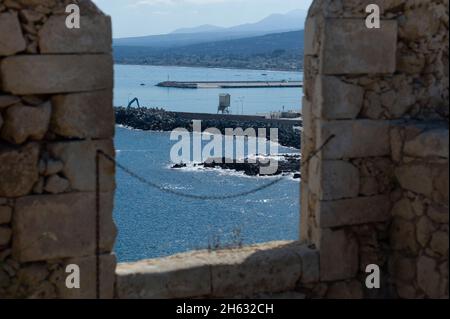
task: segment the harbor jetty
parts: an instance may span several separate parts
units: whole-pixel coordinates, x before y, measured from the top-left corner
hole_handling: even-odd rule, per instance
[[[202,120],[202,127],[206,128],[213,127],[218,129],[224,134],[226,128],[234,128],[241,127],[242,129],[253,128],[256,130],[259,128],[267,128],[267,138],[270,138],[270,128],[278,128],[278,137],[280,145],[299,149],[301,145],[300,137],[302,122],[298,120],[272,119],[256,116],[249,116],[221,114],[209,114],[178,112],[170,112],[163,109],[156,108],[136,107],[115,107],[115,116],[117,124],[129,127],[136,129],[158,131],[171,131],[177,128],[183,128],[192,131],[192,120]]]
[[[166,81],[157,84],[156,86],[161,87],[173,88],[194,89],[215,89],[219,88],[223,89],[244,88],[299,88],[303,87],[303,82],[299,81],[212,81],[184,82],[170,81]]]

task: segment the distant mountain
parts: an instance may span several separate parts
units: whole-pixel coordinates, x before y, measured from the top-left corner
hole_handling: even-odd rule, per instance
[[[183,52],[183,54],[202,55],[239,55],[262,54],[271,53],[282,50],[289,52],[296,52],[301,53],[303,49],[304,31],[290,31],[292,32],[277,33],[248,38],[222,41],[217,41],[186,46],[169,50],[174,53],[179,52]]]
[[[233,27],[227,29],[227,31],[236,32],[272,32],[287,31],[300,30],[304,29],[304,27],[307,15],[307,10],[295,10],[285,14],[273,14],[258,22],[257,23],[245,24]]]
[[[114,53],[116,60],[120,60],[133,57],[138,58],[144,58],[147,56],[156,56],[171,55],[175,56],[188,55],[208,55],[212,56],[219,55],[247,55],[272,53],[276,51],[296,52],[300,54],[303,50],[304,38],[304,30],[300,31],[294,31],[240,39],[208,42],[172,48],[160,48],[137,46],[118,46],[114,48]]]
[[[189,28],[184,28],[178,29],[172,32],[171,34],[187,34],[198,33],[217,32],[223,32],[225,28],[206,24],[207,25],[202,25],[197,27]]]
[[[284,14],[273,14],[256,23],[249,23],[227,28],[211,25],[204,25],[192,28],[185,28],[176,30],[171,34],[190,33],[217,32],[223,33],[232,32],[241,32],[245,33],[252,32],[275,32],[299,30],[304,29],[304,25],[307,17],[307,11],[298,9]]]
[[[162,35],[147,36],[139,37],[113,39],[113,46],[117,47],[120,46],[133,46],[161,48],[179,47],[194,44],[215,41],[239,39],[242,38],[255,36],[265,34],[260,32],[204,32],[200,33],[177,33]]]
[[[160,48],[136,46],[118,46],[114,47],[114,56],[116,63],[133,64],[164,65],[217,67],[232,68],[265,69],[292,70],[297,70],[301,69],[304,38],[304,31],[291,31],[241,39],[218,41],[212,41],[199,44],[194,44],[178,47],[164,48]]]
[[[285,14],[273,14],[258,22],[240,25],[229,28],[224,28],[211,25],[203,25],[198,27],[179,29],[170,34],[139,37],[114,39],[114,46],[123,46],[163,48],[179,47],[202,43],[240,39],[288,31],[303,30],[307,12],[304,10],[296,10]]]

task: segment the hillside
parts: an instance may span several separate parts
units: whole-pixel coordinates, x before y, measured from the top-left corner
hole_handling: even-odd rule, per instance
[[[217,67],[263,69],[294,70],[301,69],[304,35],[304,31],[291,31],[247,38],[219,41],[210,41],[199,44],[194,44],[176,47],[163,47],[125,46],[114,45],[114,55],[116,63],[132,64],[192,66]]]
[[[172,32],[172,34],[187,34],[196,33],[215,32],[222,32],[227,28],[220,27],[213,25],[206,24],[197,27],[189,28],[184,28],[178,29]]]
[[[303,31],[294,31],[292,32],[280,33],[248,38],[224,41],[212,42],[197,44],[178,48],[170,51],[181,51],[185,54],[208,55],[238,55],[261,54],[265,54],[280,50],[299,52],[303,49]]]
[[[139,37],[125,38],[113,39],[113,46],[124,46],[160,48],[170,48],[190,45],[213,41],[217,41],[230,40],[263,35],[263,32],[230,32],[226,31],[216,32],[207,32],[185,33],[182,31],[179,33],[175,33],[160,35],[154,35]]]
[[[114,46],[135,46],[159,48],[165,48],[185,46],[202,43],[239,39],[260,36],[268,34],[287,32],[303,29],[307,13],[305,10],[295,10],[284,14],[273,14],[257,22],[243,24],[226,28],[213,25],[204,25],[188,28],[184,28],[176,30],[171,33],[162,35],[152,35],[140,37],[122,38],[114,39]]]

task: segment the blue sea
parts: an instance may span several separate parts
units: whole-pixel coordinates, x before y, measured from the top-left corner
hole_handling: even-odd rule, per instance
[[[142,106],[151,107],[159,107],[171,111],[210,113],[216,113],[219,100],[219,94],[228,92],[231,96],[231,114],[246,114],[251,115],[283,110],[295,110],[300,111],[302,93],[301,89],[295,88],[239,89],[202,89],[198,90],[192,89],[166,88],[154,86],[162,81],[284,81],[303,81],[303,74],[299,72],[288,72],[272,71],[202,68],[174,67],[148,66],[122,65],[115,65],[115,77],[114,106],[127,106],[129,101],[137,96]]]
[[[280,182],[259,192],[239,198],[224,200],[197,200],[177,196],[146,185],[118,169],[114,216],[119,231],[114,250],[120,262],[132,261],[169,255],[195,249],[244,245],[275,240],[296,240],[299,235],[299,200],[300,182],[289,176],[284,177]],[[135,130],[117,126],[115,142],[118,162],[160,187],[188,194],[212,196],[234,194],[257,188],[273,181],[274,177],[249,177],[232,171],[199,169],[190,164],[188,168],[179,170],[171,168],[170,151],[176,141],[170,141],[170,132],[152,132]],[[164,67],[136,66],[120,66],[116,67],[115,103],[120,106],[127,98],[128,92],[133,92],[147,106],[158,106],[177,111],[209,112],[210,107],[214,109],[216,90],[183,90],[154,88],[153,84],[166,80],[167,74],[174,80],[229,80],[234,78],[257,80],[262,78],[298,80],[299,75],[295,73],[281,72]],[[299,108],[301,92],[297,89],[250,89],[238,90],[246,102],[246,111],[252,114],[269,111],[281,105],[281,101],[291,108]],[[278,153],[299,153],[296,149],[280,147]],[[140,86],[143,81],[147,86]]]

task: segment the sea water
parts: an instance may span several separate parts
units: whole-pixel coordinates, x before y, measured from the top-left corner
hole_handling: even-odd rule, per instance
[[[117,169],[117,187],[115,199],[114,218],[118,228],[118,236],[114,250],[117,255],[119,262],[132,261],[169,255],[190,250],[243,245],[276,240],[298,240],[300,207],[299,202],[300,183],[291,176],[284,177],[279,183],[256,193],[242,197],[225,200],[198,200],[177,196],[146,185],[119,169]],[[118,162],[161,188],[188,194],[211,196],[236,194],[257,188],[271,182],[275,177],[250,177],[236,172],[217,169],[209,170],[196,168],[191,164],[187,169],[171,169],[170,150],[177,141],[170,141],[170,132],[154,132],[135,130],[117,126],[116,131],[115,144]],[[180,76],[188,71],[197,75],[196,80],[200,80],[200,74],[187,68],[173,68],[129,66],[116,66],[116,101],[124,98],[123,94],[128,91],[128,86],[133,87],[146,105],[151,101],[161,101],[162,105],[170,105],[171,110],[188,106],[195,112],[204,111],[209,107],[210,91],[196,92],[205,98],[192,98],[192,93],[175,92],[157,93],[157,89],[147,87],[141,88],[138,82],[160,81],[155,75],[156,69],[161,74],[169,73],[180,75],[179,80],[188,80],[187,74]],[[273,103],[263,103],[281,99],[292,102],[285,104],[299,107],[300,93],[292,89],[270,89],[271,96],[264,98],[264,90],[256,89],[257,93],[243,89],[247,101],[253,101],[254,110],[267,111]],[[247,77],[255,72],[259,74],[264,71],[217,70],[211,71],[207,68],[204,72],[231,74]],[[280,147],[279,153],[299,153],[296,149]],[[279,78],[288,77],[289,73],[280,72]],[[205,79],[224,80],[216,74],[217,77]],[[198,99],[199,103],[193,103],[194,99]],[[297,75],[291,74],[293,80]]]
[[[275,111],[290,110],[300,111],[302,90],[298,88],[268,88],[246,89],[186,89],[157,87],[156,84],[166,81],[281,81],[300,81],[304,78],[302,72],[292,72],[248,70],[201,68],[147,66],[125,65],[115,65],[115,81],[114,106],[127,106],[129,101],[137,97],[142,106],[163,108],[170,111],[212,113],[216,113],[219,101],[219,94],[228,92],[231,96],[231,113],[236,114],[246,114],[251,115]]]

